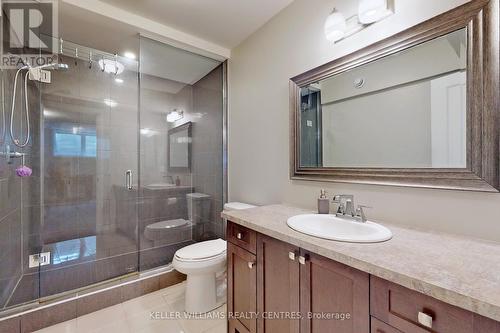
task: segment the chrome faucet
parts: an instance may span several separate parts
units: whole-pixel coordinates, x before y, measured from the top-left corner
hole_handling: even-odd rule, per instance
[[[175,184],[175,182],[173,178],[173,176],[168,175],[164,177],[170,180],[170,184]]]
[[[337,211],[335,215],[340,218],[343,218],[363,223],[367,222],[367,218],[364,212],[363,208],[371,208],[371,207],[360,205],[358,205],[356,209],[354,209],[355,205],[354,204],[354,195],[335,195],[333,198],[333,203],[337,203],[338,207]]]
[[[353,195],[335,195],[333,198],[333,202],[338,204],[338,207],[336,215],[338,216],[353,215],[354,197]]]

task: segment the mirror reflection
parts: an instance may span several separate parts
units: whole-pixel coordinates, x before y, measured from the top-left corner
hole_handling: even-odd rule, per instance
[[[168,162],[170,171],[180,171],[189,172],[191,163],[190,149],[191,145],[192,138],[191,137],[192,124],[193,123],[189,122],[182,125],[169,130],[169,152],[168,154],[169,158]]]
[[[398,168],[466,168],[466,109],[467,32],[464,28],[406,50],[311,84],[301,88],[300,101],[300,167]]]

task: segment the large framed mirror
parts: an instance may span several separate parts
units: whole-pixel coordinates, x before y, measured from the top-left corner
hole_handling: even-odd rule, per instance
[[[297,179],[482,191],[499,192],[499,93],[499,0],[475,0],[354,53],[299,75],[290,80],[291,135],[291,179]]]

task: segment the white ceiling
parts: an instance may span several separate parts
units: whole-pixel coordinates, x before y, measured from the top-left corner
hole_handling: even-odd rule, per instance
[[[60,36],[65,40],[76,44],[112,54],[116,53],[122,55],[128,50],[140,56],[141,73],[150,76],[148,80],[156,77],[169,80],[169,87],[162,86],[162,89],[175,94],[187,84],[193,84],[206,75],[221,63],[219,61],[186,51],[169,45],[145,38],[139,38],[138,32],[134,27],[121,22],[63,2],[60,8],[59,28]]]
[[[192,35],[196,36],[230,49],[238,45],[294,0],[100,0],[106,3]]]
[[[148,39],[141,40],[141,58],[140,62],[141,72],[153,76],[163,78],[183,84],[193,84],[205,76],[218,66],[221,62],[186,51]],[[178,85],[179,91],[184,85]]]

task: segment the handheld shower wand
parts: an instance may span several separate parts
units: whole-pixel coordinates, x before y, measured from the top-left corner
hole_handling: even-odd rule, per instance
[[[30,126],[29,107],[28,98],[28,84],[27,84],[29,72],[29,66],[26,65],[17,70],[15,75],[14,82],[13,92],[12,97],[11,111],[10,122],[10,136],[14,144],[20,148],[26,147],[30,139],[30,135],[31,131]],[[15,138],[14,133],[14,121],[15,107],[17,88],[17,83],[19,75],[22,71],[28,69],[25,74],[24,91],[25,112],[26,124],[26,135],[25,139],[21,144],[21,139]]]
[[[14,80],[14,85],[13,89],[11,110],[10,125],[10,135],[13,142],[17,147],[22,148],[27,146],[31,138],[30,117],[28,95],[28,80],[30,72],[40,71],[44,69],[49,70],[66,70],[70,67],[66,64],[62,63],[51,63],[36,67],[32,67],[28,65],[25,65],[17,70]],[[24,73],[24,98],[25,108],[26,130],[25,140],[21,143],[21,138],[16,138],[14,134],[14,124],[15,106],[17,90],[17,83],[19,78],[19,74],[24,70],[26,70],[26,73]]]

